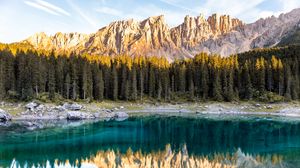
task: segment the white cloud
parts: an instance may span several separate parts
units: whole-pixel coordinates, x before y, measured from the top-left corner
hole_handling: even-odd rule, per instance
[[[78,13],[81,18],[82,18],[94,28],[97,28],[97,22],[95,21],[90,17],[83,11],[81,11],[83,10],[71,1],[73,0],[67,0],[68,3],[74,11]]]
[[[199,13],[195,10],[181,5],[180,6],[177,2],[179,1],[171,0],[160,0],[160,1],[172,6],[180,9],[194,13]]]
[[[24,3],[30,6],[44,11],[51,14],[56,15],[60,15],[58,13],[47,8],[36,3],[29,1],[24,1]]]
[[[39,4],[47,8],[57,12],[63,14],[67,16],[70,16],[70,13],[69,13],[63,9],[59,7],[54,5],[42,0],[36,0],[38,4]]]
[[[107,7],[103,7],[96,9],[96,11],[101,13],[111,15],[118,16],[118,17],[122,16],[123,13],[120,11],[116,9]]]
[[[51,14],[55,15],[59,15],[64,14],[62,15],[70,16],[70,13],[69,13],[63,9],[48,2],[41,0],[37,0],[33,1],[24,1],[24,3],[30,6],[44,11]]]

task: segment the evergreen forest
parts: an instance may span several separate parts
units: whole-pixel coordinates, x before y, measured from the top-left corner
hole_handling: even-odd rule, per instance
[[[112,100],[117,100],[132,101],[149,99],[157,101],[174,101],[178,100],[197,101],[204,101],[208,100],[221,101],[255,100],[266,101],[280,101],[299,100],[300,96],[300,82],[299,84],[300,72],[299,64],[300,58],[300,46],[293,46],[263,49],[258,49],[236,55],[225,57],[203,53],[197,54],[194,58],[182,60],[177,60],[170,62],[163,57],[125,56],[127,55],[113,56],[105,56],[70,53],[68,54],[61,54],[53,52],[42,52],[31,49],[25,49],[19,46],[12,46],[2,45],[0,48],[0,99],[12,99],[24,101],[44,97],[49,100],[62,99],[100,101],[107,99]]]

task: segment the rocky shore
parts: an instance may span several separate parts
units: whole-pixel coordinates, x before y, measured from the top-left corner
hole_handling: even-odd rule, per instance
[[[27,121],[26,124],[32,126],[34,122],[30,121],[38,121],[61,120],[76,121],[81,120],[104,119],[117,119],[119,120],[128,118],[128,114],[124,112],[119,111],[115,111],[107,109],[98,109],[98,112],[89,112],[83,105],[76,103],[65,103],[61,105],[47,104],[38,103],[33,101],[24,105],[20,104],[12,103],[8,103],[2,102],[0,107],[0,123],[5,124],[3,123],[16,122],[22,122]],[[1,106],[3,107],[8,110],[1,109]]]
[[[0,125],[7,125],[12,122],[14,123],[18,122],[28,126],[29,127],[41,127],[48,121],[68,121],[93,120],[105,119],[106,120],[118,120],[118,121],[127,119],[129,116],[151,114],[185,113],[194,115],[203,114],[248,115],[262,115],[283,116],[300,118],[300,102],[279,103],[267,104],[269,103],[246,102],[225,103],[213,102],[209,102],[203,103],[199,102],[191,103],[134,103],[126,102],[113,102],[91,103],[86,103],[68,102],[59,104],[59,105],[51,103],[42,103],[37,101],[33,101],[28,103],[16,103],[0,102]]]

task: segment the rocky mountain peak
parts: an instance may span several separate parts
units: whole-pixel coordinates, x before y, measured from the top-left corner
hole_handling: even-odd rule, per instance
[[[239,26],[242,26],[243,24],[243,22],[238,19],[234,18],[232,18],[228,15],[221,15],[216,13],[209,17],[208,18],[207,20],[210,25],[211,28],[214,33],[222,34],[230,32],[233,29]]]
[[[131,19],[123,21],[116,21],[100,29],[95,33],[88,35],[77,33],[57,33],[52,36],[48,36],[44,33],[39,33],[34,35],[23,41],[30,44],[36,48],[48,50],[53,49],[60,51],[65,51],[74,50],[80,53],[86,53],[104,55],[115,55],[119,54],[138,55],[149,55],[164,56],[171,60],[175,58],[190,57],[200,52],[216,53],[225,56],[249,50],[253,48],[273,46],[278,44],[282,38],[290,34],[290,32],[298,26],[300,22],[300,9],[296,9],[288,13],[282,14],[278,17],[271,17],[259,20],[250,24],[245,24],[240,20],[227,15],[213,14],[206,19],[203,15],[195,16],[186,16],[181,24],[170,29],[163,15],[150,17],[142,21],[138,21]]]

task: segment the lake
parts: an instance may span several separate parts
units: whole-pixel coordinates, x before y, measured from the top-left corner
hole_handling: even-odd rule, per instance
[[[205,164],[215,167],[221,165],[229,167],[237,165],[252,167],[253,165],[269,167],[300,167],[300,121],[289,118],[269,117],[247,116],[217,116],[201,115],[195,116],[175,115],[171,116],[163,115],[152,115],[150,116],[139,116],[131,117],[123,121],[104,121],[70,122],[65,121],[59,124],[55,127],[32,130],[19,124],[15,124],[0,127],[0,167],[33,167],[101,167],[106,166],[111,167],[124,166],[137,167],[143,165],[142,167],[146,167],[152,164],[160,165],[160,167],[168,166],[175,167],[200,167]]]

